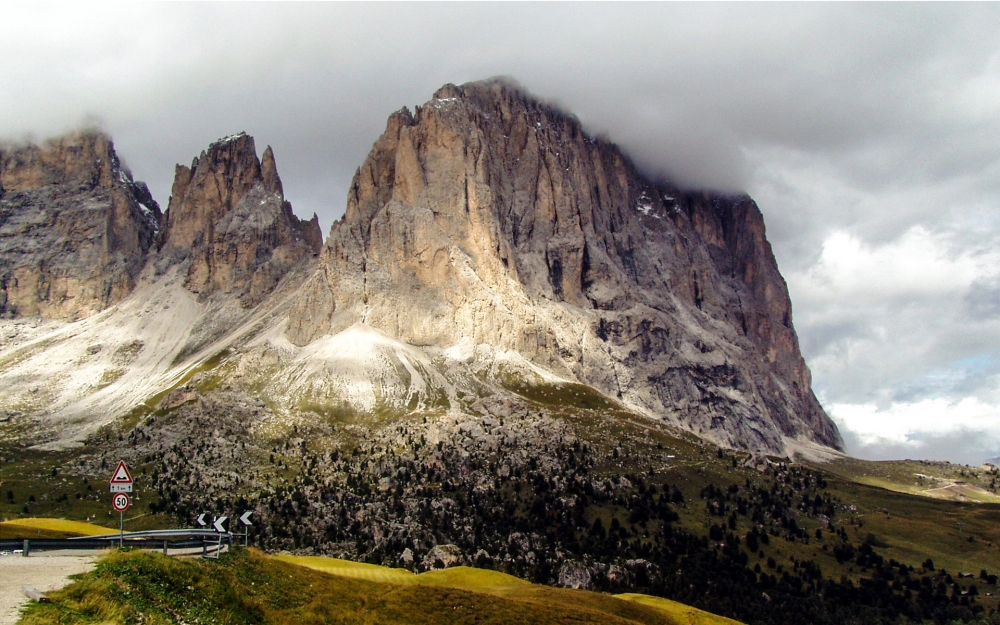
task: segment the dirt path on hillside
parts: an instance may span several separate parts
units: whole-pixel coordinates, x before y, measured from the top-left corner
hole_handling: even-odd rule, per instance
[[[29,602],[22,592],[22,585],[27,584],[44,593],[62,588],[70,583],[68,576],[90,570],[96,565],[97,556],[49,556],[39,555],[30,557],[8,556],[0,558],[0,625],[14,625],[19,617],[20,608]]]

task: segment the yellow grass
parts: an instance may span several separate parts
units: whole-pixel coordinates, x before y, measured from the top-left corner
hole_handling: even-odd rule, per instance
[[[418,576],[405,569],[398,569],[322,556],[298,556],[286,554],[282,554],[272,557],[282,561],[327,573],[339,576],[376,582],[398,584],[416,584]]]
[[[616,598],[632,601],[652,607],[662,611],[679,623],[685,625],[741,625],[738,621],[703,611],[693,607],[663,598],[634,593],[615,594]]]
[[[92,536],[113,533],[115,530],[84,522],[61,519],[41,518],[22,518],[9,521],[0,522],[0,536],[21,537],[42,537],[71,536]]]
[[[531,585],[530,582],[503,573],[490,570],[461,566],[427,572],[417,575],[405,569],[399,569],[321,556],[300,556],[284,554],[272,557],[276,559],[338,576],[399,585],[410,585],[414,584],[463,589],[481,589],[506,586]]]
[[[218,562],[171,558],[153,552],[117,552],[106,557],[94,572],[86,574],[65,589],[51,593],[51,603],[30,604],[20,621],[26,625],[158,623],[191,622],[218,623],[265,623],[273,625],[298,625],[302,623],[470,624],[591,625],[730,625],[729,620],[707,620],[695,612],[697,620],[677,618],[656,607],[595,592],[555,588],[514,581],[504,575],[469,568],[426,577],[436,583],[454,577],[457,583],[477,585],[489,584],[484,591],[417,583],[395,585],[348,578],[291,563],[297,558],[272,558],[252,549],[232,551]],[[329,558],[300,558],[304,562],[350,574],[366,571],[394,572],[388,568],[346,564]]]
[[[582,610],[594,608],[593,603],[611,600],[610,596],[580,591],[574,591],[538,586],[522,579],[496,571],[463,566],[431,571],[416,575],[404,569],[398,569],[320,556],[277,555],[275,559],[338,576],[408,586],[418,585],[481,592],[496,596],[524,600],[543,605],[582,601],[578,607]],[[660,611],[670,621],[679,625],[742,625],[737,621],[716,615],[673,601],[643,594],[627,593],[613,596],[614,598],[640,604]]]
[[[529,582],[507,574],[495,571],[462,566],[426,572],[415,576],[418,584],[474,590],[506,586],[517,586],[532,585]]]

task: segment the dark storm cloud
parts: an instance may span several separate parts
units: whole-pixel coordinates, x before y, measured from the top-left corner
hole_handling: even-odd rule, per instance
[[[964,396],[1000,403],[996,375],[954,375],[955,385],[940,383],[966,359],[1000,355],[1000,327],[994,310],[1000,212],[1000,5],[992,4],[344,4],[167,4],[5,5],[0,39],[0,136],[42,138],[100,118],[137,177],[145,179],[165,207],[176,163],[187,163],[216,138],[244,129],[256,138],[259,151],[272,144],[288,196],[299,214],[319,213],[324,231],[343,212],[349,181],[394,109],[423,103],[441,84],[510,75],[532,92],[576,114],[591,132],[605,134],[622,145],[645,171],[693,187],[749,191],[761,205],[782,271],[789,280],[797,328],[827,407]]]

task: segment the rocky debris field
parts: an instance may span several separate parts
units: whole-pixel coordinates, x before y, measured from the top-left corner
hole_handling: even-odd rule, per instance
[[[108,429],[89,441],[75,471],[91,475],[109,472],[117,458],[126,458],[143,490],[141,505],[189,523],[201,512],[235,515],[253,509],[252,543],[268,550],[327,555],[420,571],[464,564],[499,570],[540,583],[614,592],[648,592],[752,622],[787,622],[804,610],[841,619],[875,614],[874,622],[890,622],[901,614],[918,619],[935,613],[970,619],[980,609],[975,592],[984,582],[955,582],[947,572],[907,565],[880,554],[885,545],[869,533],[866,539],[857,509],[834,494],[821,473],[772,458],[727,452],[681,437],[667,426],[604,410],[547,408],[510,395],[483,399],[485,417],[453,413],[410,414],[378,421],[347,413],[323,418],[317,415],[291,422],[240,390],[221,388],[205,391],[190,385],[163,400],[170,409],[152,415],[129,432]],[[837,581],[830,569],[850,575]]]

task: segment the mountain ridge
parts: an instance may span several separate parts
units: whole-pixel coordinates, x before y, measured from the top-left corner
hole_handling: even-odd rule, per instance
[[[286,200],[270,146],[259,160],[252,138],[242,132],[214,142],[187,166],[177,165],[170,201],[138,282],[146,300],[180,307],[184,315],[165,314],[179,324],[167,359],[153,346],[164,339],[143,333],[136,357],[156,352],[158,365],[142,374],[167,386],[147,397],[158,398],[216,354],[226,353],[226,384],[263,400],[285,420],[332,411],[405,413],[417,410],[487,414],[492,410],[532,411],[536,386],[586,384],[606,396],[606,402],[689,431],[727,447],[781,454],[814,446],[842,449],[839,433],[816,401],[791,321],[791,304],[765,235],[762,215],[749,197],[690,192],[645,178],[613,143],[588,136],[574,117],[543,103],[507,81],[493,80],[441,87],[424,106],[395,112],[352,181],[345,213],[322,243],[317,220],[299,221]],[[32,388],[46,385],[45,349],[0,368],[10,406],[24,405],[27,414],[69,417],[68,405],[87,406],[70,417],[75,421],[102,410],[116,419],[136,396],[121,389],[129,367],[86,352],[106,342],[127,349],[99,327],[111,327],[117,313],[106,308],[108,316],[91,322],[70,341],[81,360],[95,363],[87,381],[50,390],[44,402]],[[125,308],[149,316],[150,305],[123,297]]]

